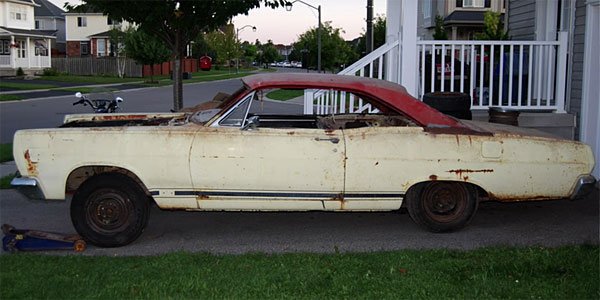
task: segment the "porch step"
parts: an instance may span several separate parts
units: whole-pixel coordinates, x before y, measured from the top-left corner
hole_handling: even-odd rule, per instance
[[[575,115],[567,113],[534,112],[521,112],[518,119],[519,127],[529,128],[533,128],[559,136],[563,138],[573,140],[575,137],[575,129],[576,119]],[[473,120],[478,121],[488,122],[489,116],[487,111],[473,111]]]

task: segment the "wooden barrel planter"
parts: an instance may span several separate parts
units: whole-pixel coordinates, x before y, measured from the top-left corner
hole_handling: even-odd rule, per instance
[[[515,126],[519,126],[518,119],[520,113],[519,111],[500,107],[490,107],[488,111],[489,115],[489,122],[493,123],[497,123]]]
[[[452,116],[459,119],[472,120],[471,105],[471,99],[469,95],[464,93],[452,92],[435,92],[433,93],[428,93],[423,96],[423,102],[445,114]]]

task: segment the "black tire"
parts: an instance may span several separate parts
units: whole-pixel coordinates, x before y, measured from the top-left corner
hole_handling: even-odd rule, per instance
[[[424,227],[431,232],[449,232],[458,230],[466,226],[471,220],[477,211],[478,203],[477,195],[475,190],[472,186],[458,182],[452,182],[436,181],[419,185],[410,189],[406,196],[407,203],[407,207],[410,217],[418,224]]]
[[[454,117],[460,119],[468,120],[472,120],[472,113],[469,109],[468,111],[451,111],[443,112],[446,114]]]
[[[147,197],[137,183],[127,176],[120,174],[101,174],[88,179],[78,188],[73,197],[70,211],[72,223],[77,231],[87,242],[100,247],[117,247],[129,244],[139,237],[147,225],[149,213],[149,206]]]
[[[433,93],[428,93],[423,96],[423,102],[436,109],[443,112],[450,111],[470,111],[471,103],[471,99],[469,95],[464,93],[448,92],[435,92]]]

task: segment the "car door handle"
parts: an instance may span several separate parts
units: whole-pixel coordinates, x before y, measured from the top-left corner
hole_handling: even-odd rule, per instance
[[[318,141],[329,141],[335,144],[339,143],[340,139],[338,138],[318,138],[318,137],[313,140]]]

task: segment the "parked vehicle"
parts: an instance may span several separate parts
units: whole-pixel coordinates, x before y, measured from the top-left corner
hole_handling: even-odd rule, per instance
[[[75,93],[75,97],[79,98],[80,100],[73,103],[73,105],[79,105],[90,106],[95,113],[116,113],[119,109],[118,103],[123,102],[123,99],[120,97],[115,97],[113,93],[109,90],[105,88],[94,88],[87,97],[80,92]]]
[[[78,233],[89,243],[104,247],[123,246],[137,239],[148,222],[150,204],[154,201],[160,208],[210,211],[393,211],[405,206],[414,221],[432,232],[456,231],[467,225],[474,216],[480,202],[493,200],[505,202],[569,198],[577,199],[593,188],[596,179],[590,174],[595,164],[590,147],[580,142],[561,139],[542,132],[505,125],[459,120],[441,113],[409,95],[403,87],[386,81],[367,78],[326,74],[286,73],[269,73],[243,77],[243,87],[224,101],[212,101],[192,112],[164,114],[94,114],[66,116],[61,128],[21,130],[15,134],[13,151],[20,175],[10,183],[32,199],[64,200],[67,194],[73,195],[70,209],[71,219]],[[317,115],[274,113],[263,100],[265,94],[276,89],[293,89],[326,94],[328,99],[337,99],[338,112],[332,113],[331,106]]]

